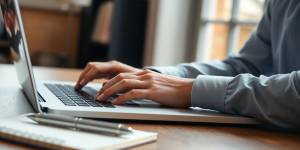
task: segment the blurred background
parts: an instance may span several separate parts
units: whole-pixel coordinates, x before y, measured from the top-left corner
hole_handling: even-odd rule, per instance
[[[231,54],[238,53],[259,21],[263,13],[265,0],[19,0],[21,8],[22,17],[28,42],[29,50],[33,65],[42,66],[80,68],[84,67],[87,62],[92,61],[99,61],[118,60],[133,66],[139,67],[151,65],[173,65],[182,62],[220,60]],[[0,63],[10,63],[5,53],[8,48],[8,43],[3,29],[2,16],[1,14],[0,23]]]

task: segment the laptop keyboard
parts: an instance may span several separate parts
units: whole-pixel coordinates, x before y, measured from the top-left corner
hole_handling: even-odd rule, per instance
[[[94,97],[90,95],[85,92],[81,91],[76,91],[73,86],[69,85],[59,84],[45,84],[46,87],[61,101],[64,105],[69,106],[76,106],[95,107],[107,107],[112,108],[116,107],[112,105],[111,102],[107,101],[108,102],[101,102],[94,100]]]

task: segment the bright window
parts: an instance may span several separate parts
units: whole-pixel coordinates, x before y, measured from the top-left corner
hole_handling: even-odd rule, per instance
[[[199,33],[197,45],[197,53],[196,60],[218,60],[223,59],[230,54],[238,52],[240,50],[259,21],[263,13],[264,0],[203,0],[201,13]]]

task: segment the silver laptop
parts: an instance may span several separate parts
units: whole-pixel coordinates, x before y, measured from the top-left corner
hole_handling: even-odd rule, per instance
[[[81,91],[75,91],[73,87],[74,83],[58,81],[35,81],[33,73],[23,26],[22,23],[19,6],[17,0],[0,0],[1,4],[1,9],[3,16],[6,30],[10,44],[10,56],[14,62],[17,74],[18,80],[22,87],[25,95],[36,112],[63,114],[72,116],[92,118],[111,119],[149,120],[154,121],[169,121],[192,122],[223,123],[248,124],[254,124],[259,123],[255,119],[246,117],[223,114],[216,111],[203,109],[199,108],[181,109],[168,108],[161,105],[150,100],[132,100],[121,106],[112,105],[110,102],[101,103],[94,100],[94,96],[101,87],[99,84],[90,84]]]

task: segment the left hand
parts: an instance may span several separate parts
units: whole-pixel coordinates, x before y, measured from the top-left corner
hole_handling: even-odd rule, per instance
[[[147,70],[143,70],[135,73],[122,73],[116,76],[107,82],[98,93],[96,96],[96,100],[104,101],[111,96],[120,92],[124,92],[124,94],[118,97],[111,102],[117,105],[133,99],[149,99],[157,102],[164,105],[172,107],[178,107],[185,108],[190,107],[191,103],[191,92],[194,79],[181,78],[173,76],[165,75],[151,71]]]

